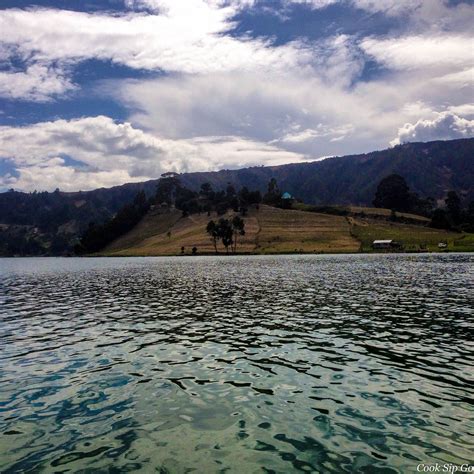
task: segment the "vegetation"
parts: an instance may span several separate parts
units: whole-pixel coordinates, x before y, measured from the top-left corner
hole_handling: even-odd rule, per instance
[[[268,254],[273,253],[358,252],[360,243],[350,233],[350,225],[344,217],[275,208],[262,204],[258,210],[254,205],[248,211],[247,215],[243,218],[230,209],[224,218],[230,221],[237,215],[245,222],[245,235],[238,235],[236,253]],[[177,255],[181,253],[181,247],[185,248],[185,252],[188,256],[192,247],[197,247],[199,254],[214,254],[216,250],[211,236],[206,231],[209,220],[208,214],[193,214],[183,218],[179,210],[166,211],[155,209],[147,214],[140,224],[106,248],[100,253],[107,255]],[[210,218],[216,223],[222,218],[212,211]],[[217,240],[217,251],[227,251],[221,241]],[[167,231],[171,231],[171,238],[167,236]],[[169,227],[163,225],[165,219]],[[234,250],[229,245],[229,252]]]
[[[430,225],[434,228],[441,229],[454,230],[459,232],[463,231],[468,232],[474,232],[474,201],[470,202],[467,208],[463,208],[461,200],[455,191],[449,191],[445,200],[445,207],[436,209],[433,213]]]
[[[240,215],[244,216],[250,207],[260,202],[263,192],[265,201],[274,206],[289,206],[288,202],[279,203],[271,199],[278,197],[279,190],[269,191],[268,183],[273,177],[279,184],[279,188],[296,195],[307,203],[322,207],[315,212],[328,212],[341,206],[367,206],[372,202],[378,183],[384,178],[392,174],[402,175],[408,186],[424,200],[431,196],[439,202],[446,198],[448,190],[454,191],[460,199],[464,215],[472,214],[469,203],[474,200],[474,163],[472,159],[474,139],[405,144],[386,150],[360,155],[335,158],[315,162],[271,167],[256,167],[207,173],[189,173],[180,175],[179,180],[188,193],[171,197],[184,215],[218,212],[222,217],[228,209],[236,209],[238,201]],[[52,193],[42,192],[25,193],[12,191],[0,193],[0,255],[68,255],[92,222],[97,227],[105,224],[125,206],[131,203],[138,192],[144,191],[148,200],[155,197],[158,180],[84,192],[65,193],[58,190]],[[454,229],[466,231],[473,228],[471,217],[464,218],[460,223],[445,214],[448,210],[443,205],[442,212],[433,211],[433,226],[446,227],[446,221]],[[411,211],[430,215],[425,209]],[[223,204],[217,209],[218,201]],[[187,208],[179,203],[188,204]]]
[[[235,254],[237,248],[238,236],[245,236],[245,222],[237,215],[230,219],[221,218],[217,223],[212,220],[207,223],[206,231],[210,236],[213,243],[216,254],[218,253],[217,247],[217,243],[220,239],[226,250],[226,253],[229,253],[229,246]]]
[[[98,225],[91,223],[74,251],[79,254],[92,253],[96,252],[104,248],[108,244],[117,238],[131,230],[141,219],[146,213],[150,207],[150,202],[146,197],[143,191],[138,193],[132,203],[123,207],[115,216],[103,225]]]
[[[418,225],[398,223],[394,223],[366,218],[358,219],[353,219],[351,231],[352,235],[361,242],[361,250],[365,252],[372,252],[372,244],[375,239],[387,239],[394,240],[401,243],[403,251],[439,251],[438,243],[447,243],[446,251],[474,251],[474,234],[465,234]]]
[[[426,199],[420,199],[416,193],[411,192],[404,178],[397,174],[391,174],[381,180],[377,188],[373,202],[373,205],[378,208],[383,208],[401,212],[430,216],[435,200],[430,197]]]

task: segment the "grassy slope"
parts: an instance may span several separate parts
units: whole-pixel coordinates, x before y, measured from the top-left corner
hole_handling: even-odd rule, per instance
[[[419,250],[423,248],[434,251],[438,250],[437,244],[442,241],[448,242],[448,250],[461,251],[474,251],[474,234],[462,234],[433,229],[419,225],[395,223],[378,219],[339,216],[294,210],[284,210],[262,205],[259,210],[251,209],[245,219],[246,236],[239,238],[238,252],[266,254],[270,253],[313,252],[356,252],[360,250],[371,251],[371,242],[376,239],[392,239],[403,242],[406,250]],[[182,218],[180,211],[174,210],[164,214],[154,209],[131,231],[108,246],[102,253],[104,255],[129,256],[175,255],[181,253],[181,247],[185,246],[185,253],[189,254],[193,246],[197,247],[199,253],[214,253],[214,247],[204,229],[210,219],[218,219],[217,215],[200,214]],[[225,252],[221,244],[218,248],[219,252]]]
[[[458,233],[435,229],[423,226],[397,223],[393,223],[389,221],[382,221],[368,218],[364,219],[358,218],[350,218],[352,224],[352,234],[361,242],[363,251],[371,251],[371,245],[374,239],[392,239],[404,244],[405,251],[417,251],[423,249],[431,251],[438,251],[438,242],[448,242],[447,249],[451,251],[474,251],[474,234]]]
[[[259,210],[251,209],[245,219],[246,236],[239,238],[238,252],[259,253],[318,252],[353,252],[359,250],[360,244],[350,233],[350,225],[344,217],[290,210],[278,209],[262,205]],[[161,214],[157,211],[152,211],[129,233],[118,239],[105,249],[101,254],[134,256],[143,255],[172,255],[179,254],[183,245],[188,254],[194,245],[200,253],[214,253],[214,248],[205,228],[209,220],[218,218],[215,214],[210,217],[204,214],[180,218],[180,212],[175,210],[167,214]],[[223,253],[224,249],[220,244],[218,250]],[[167,235],[168,230],[171,234]]]

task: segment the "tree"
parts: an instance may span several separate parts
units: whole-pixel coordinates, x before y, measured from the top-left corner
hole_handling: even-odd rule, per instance
[[[219,235],[220,239],[221,239],[223,244],[226,249],[226,253],[229,253],[229,247],[231,247],[233,242],[233,230],[231,222],[227,219],[221,218],[218,223]]]
[[[464,220],[463,229],[467,232],[469,232],[474,233],[474,201],[471,201],[466,211]]]
[[[244,236],[245,234],[245,224],[243,219],[242,219],[238,216],[234,216],[231,223],[233,232],[233,236],[234,244],[233,250],[234,254],[236,252],[238,236]]]
[[[171,173],[164,173],[161,177],[158,183],[156,192],[155,199],[158,204],[165,203],[171,205],[175,203],[176,196],[181,185],[178,175]]]
[[[263,202],[272,205],[278,205],[281,199],[281,193],[276,180],[275,178],[271,178],[268,184],[267,188],[267,192],[263,198]]]
[[[225,248],[227,253],[229,253],[229,247],[232,248],[234,232],[234,228],[231,222],[224,218],[220,218],[217,224],[212,220],[207,223],[206,231],[211,237],[216,252],[217,254],[217,244],[218,240],[221,240]],[[236,225],[240,226],[237,220]],[[242,229],[243,231],[243,224]]]
[[[462,212],[461,201],[459,197],[455,191],[449,191],[445,200],[446,207],[448,218],[453,225],[460,225],[462,218]]]
[[[433,213],[431,221],[430,226],[431,227],[439,229],[450,229],[450,224],[446,211],[443,209],[435,209]]]
[[[381,180],[377,188],[373,203],[374,207],[391,209],[402,212],[407,212],[411,210],[413,199],[413,195],[410,193],[409,188],[404,178],[397,174],[392,174]]]
[[[219,238],[219,231],[218,227],[215,222],[213,220],[209,221],[206,228],[206,232],[210,235],[215,249],[216,254],[218,253],[217,248],[217,242]]]
[[[207,198],[212,199],[212,197],[211,197],[214,193],[212,189],[212,187],[210,183],[206,182],[206,183],[201,184],[200,190],[200,194]]]

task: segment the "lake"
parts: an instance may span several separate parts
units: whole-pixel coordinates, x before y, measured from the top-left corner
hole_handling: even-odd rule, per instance
[[[418,464],[474,464],[474,256],[469,254],[413,255],[262,256],[145,258],[33,258],[0,260],[0,467],[2,473],[27,472],[111,472],[210,473],[214,472],[259,473],[317,472],[328,473],[414,473]]]

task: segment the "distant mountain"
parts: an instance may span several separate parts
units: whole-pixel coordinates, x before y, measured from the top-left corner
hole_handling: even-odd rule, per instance
[[[180,176],[182,183],[189,188],[198,190],[202,183],[209,182],[216,190],[225,188],[231,182],[237,189],[243,186],[264,191],[270,178],[275,177],[280,188],[311,204],[371,205],[378,183],[389,174],[396,173],[403,176],[412,190],[422,197],[433,197],[441,203],[449,190],[457,191],[465,203],[474,200],[474,138],[459,140],[404,144],[390,149],[364,154],[332,158],[320,161],[268,167],[258,167],[212,172],[187,173]],[[54,192],[26,193],[11,191],[0,194],[0,255],[62,254],[68,251],[90,222],[100,223],[109,218],[121,207],[132,200],[138,191],[144,190],[149,197],[154,194],[158,179],[142,183],[127,184],[107,189],[103,188],[86,192],[65,193],[58,191]]]
[[[439,201],[443,199],[449,190],[455,190],[467,203],[474,199],[474,138],[458,140],[403,144],[386,150],[359,155],[352,155],[327,159],[315,162],[292,164],[270,167],[257,167],[206,173],[190,173],[182,175],[181,181],[190,188],[198,188],[204,182],[209,182],[216,188],[223,188],[229,181],[237,187],[246,186],[264,191],[270,178],[275,177],[282,191],[287,191],[310,204],[371,205],[378,183],[385,177],[393,173],[399,174],[405,178],[411,189],[422,197],[431,197]]]

